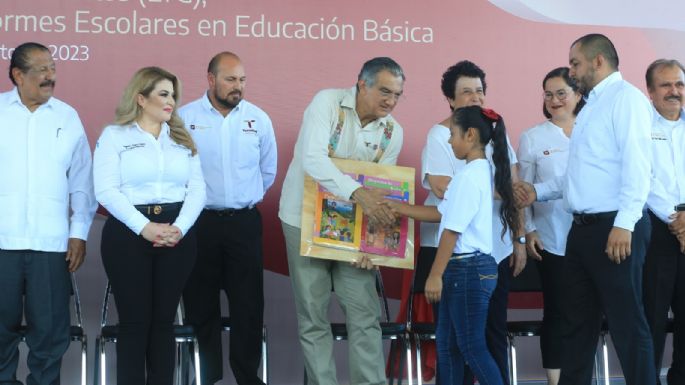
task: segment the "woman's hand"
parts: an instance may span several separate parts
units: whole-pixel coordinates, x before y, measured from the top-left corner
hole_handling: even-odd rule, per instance
[[[353,266],[362,269],[371,270],[376,269],[378,268],[367,255],[363,255],[360,260],[353,260],[351,263]]]
[[[424,292],[426,298],[429,303],[436,303],[440,301],[443,283],[442,282],[442,276],[430,275],[427,280],[425,285]]]
[[[160,223],[150,222],[142,229],[141,235],[145,239],[153,243],[154,247],[172,247],[176,245],[183,235],[180,229],[167,223]]]
[[[526,248],[529,255],[536,260],[541,261],[542,257],[538,250],[544,250],[544,247],[536,231],[532,231],[526,235]]]

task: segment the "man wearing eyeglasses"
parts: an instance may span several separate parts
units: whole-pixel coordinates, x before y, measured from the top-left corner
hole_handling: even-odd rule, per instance
[[[332,286],[346,314],[346,322],[349,334],[350,384],[386,384],[379,322],[380,308],[375,286],[375,278],[371,261],[364,257],[353,265],[342,262],[303,257],[300,252],[301,215],[305,172],[329,191],[342,198],[355,200],[372,222],[388,226],[396,219],[387,206],[378,204],[382,197],[362,188],[359,183],[335,167],[330,157],[352,159],[391,165],[396,163],[403,141],[403,129],[390,115],[402,94],[405,77],[401,68],[394,60],[386,57],[379,57],[367,61],[361,69],[356,86],[348,89],[329,89],[318,92],[305,111],[293,158],[284,181],[279,210],[286,242],[290,275],[295,298],[300,340],[304,353],[305,366],[309,385],[337,385],[336,371],[332,353],[333,340],[327,315]]]
[[[24,43],[13,51],[10,66],[10,79],[15,86],[11,91],[0,94],[0,127],[3,139],[0,143],[0,173],[0,237],[0,384],[21,384],[16,378],[19,355],[18,346],[21,336],[18,331],[24,316],[27,322],[26,341],[29,348],[27,364],[30,371],[25,383],[32,385],[50,385],[59,383],[61,359],[68,347],[70,322],[69,305],[71,286],[69,273],[78,269],[85,257],[85,244],[97,205],[93,191],[91,153],[83,127],[77,113],[72,107],[53,97],[56,77],[55,65],[47,47],[36,43]]]
[[[684,166],[685,144],[685,118],[683,111],[685,100],[685,69],[679,61],[661,59],[652,63],[645,72],[648,92],[655,110],[651,132],[652,158],[652,182],[647,202],[651,225],[651,239],[645,262],[643,288],[645,311],[652,335],[654,346],[656,373],[660,373],[665,342],[669,308],[673,311],[673,358],[667,377],[669,384],[685,384],[685,203],[685,170]]]

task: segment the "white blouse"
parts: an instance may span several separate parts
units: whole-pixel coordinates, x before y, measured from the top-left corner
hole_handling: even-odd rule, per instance
[[[525,131],[520,138],[518,154],[520,176],[522,180],[532,184],[544,182],[565,175],[568,161],[570,139],[564,134],[563,129],[557,126],[550,121],[546,121]],[[542,202],[534,202],[531,208],[525,209],[525,226],[526,234],[536,230],[546,251],[557,255],[565,255],[566,241],[572,222],[572,215],[567,212],[562,199],[556,199]]]
[[[157,139],[134,123],[126,126],[113,125],[106,127],[96,144],[93,167],[95,194],[98,201],[116,218],[122,222],[136,234],[140,234],[145,225],[150,222],[134,205],[183,202],[182,208],[174,224],[185,234],[194,223],[204,206],[206,197],[205,186],[199,156],[192,156],[189,149],[173,141],[170,135],[170,128],[165,122]]]

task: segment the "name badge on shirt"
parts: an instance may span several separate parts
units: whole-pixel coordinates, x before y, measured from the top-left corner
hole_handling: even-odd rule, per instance
[[[667,141],[668,139],[667,135],[665,133],[661,132],[652,132],[652,140]]]
[[[190,124],[189,127],[192,130],[203,130],[211,128],[209,127],[211,126],[206,126],[195,124]]]

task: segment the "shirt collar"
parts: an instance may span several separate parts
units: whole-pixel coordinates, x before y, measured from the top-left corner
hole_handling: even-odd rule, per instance
[[[341,107],[348,108],[354,110],[356,115],[356,101],[357,91],[356,86],[346,89],[341,102]],[[383,127],[387,126],[387,123],[389,115],[384,117],[378,118],[370,123],[377,122]]]
[[[15,86],[11,92],[11,97],[10,104],[15,103],[16,103],[22,106],[26,107],[21,100],[21,98],[18,91],[18,87]],[[42,108],[44,106],[51,108],[54,108],[54,97],[50,97],[47,102],[39,106],[38,108]]]
[[[202,101],[202,106],[208,111],[214,111],[220,114],[220,113],[212,104],[208,96],[208,91],[207,91],[203,94]],[[237,106],[233,108],[231,112],[235,111],[239,111],[244,101],[245,100],[241,99]]]
[[[598,83],[590,92],[586,100],[590,100],[599,97],[604,90],[610,85],[617,82],[621,81],[623,78],[619,71],[616,71],[611,74]]]

